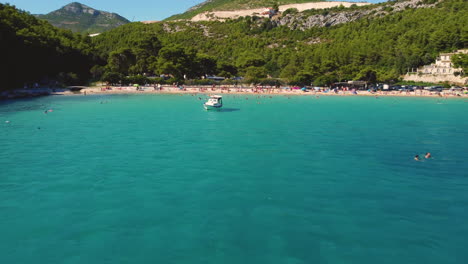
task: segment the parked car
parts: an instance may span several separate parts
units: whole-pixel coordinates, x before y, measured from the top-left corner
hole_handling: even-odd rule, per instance
[[[401,86],[401,88],[397,90],[400,90],[398,91],[409,92],[413,92],[414,90],[413,86]]]
[[[432,86],[428,87],[423,88],[426,90],[440,92],[444,89],[443,88],[442,86]]]

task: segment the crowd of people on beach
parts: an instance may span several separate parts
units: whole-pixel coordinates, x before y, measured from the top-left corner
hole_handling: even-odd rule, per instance
[[[170,85],[164,85],[159,84],[152,86],[109,86],[98,88],[87,88],[82,92],[93,93],[131,93],[138,92],[161,93],[234,93],[267,94],[308,94],[339,95],[353,95],[376,96],[425,96],[448,97],[468,97],[468,88],[453,89],[449,89],[441,91],[433,91],[422,89],[417,89],[413,91],[395,90],[381,90],[373,89],[361,90],[351,87],[312,87],[285,86],[281,87],[277,86],[266,86],[256,85],[252,86],[222,85],[200,86],[189,86],[176,84]]]

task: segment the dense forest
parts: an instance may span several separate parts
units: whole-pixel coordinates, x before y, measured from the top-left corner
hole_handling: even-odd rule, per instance
[[[7,78],[8,87],[26,82],[48,79],[70,84],[82,83],[92,80],[102,80],[112,83],[174,82],[203,83],[202,76],[213,75],[226,77],[243,76],[246,83],[279,83],[325,85],[335,81],[362,80],[373,82],[394,82],[409,69],[433,62],[439,52],[447,52],[468,47],[468,3],[464,0],[421,0],[421,3],[436,4],[428,8],[409,8],[383,16],[365,16],[356,21],[333,26],[317,27],[301,30],[279,25],[271,18],[247,17],[221,22],[191,22],[187,21],[165,22],[151,24],[131,23],[104,33],[92,39],[69,31],[60,30],[8,5],[0,5],[1,49],[7,52],[1,71]],[[171,76],[168,80],[149,77],[161,75]],[[459,64],[466,63],[466,57],[460,57]],[[320,12],[343,12],[339,10],[325,10]],[[392,8],[393,2],[388,2],[386,8]]]
[[[2,53],[0,66],[0,70],[2,83],[0,90],[16,88],[35,83],[40,83],[54,85],[56,82],[70,84],[77,84],[82,83],[90,78],[89,68],[93,63],[92,43],[89,37],[76,34],[71,33],[73,32],[56,28],[44,21],[38,19],[28,13],[21,11],[10,5],[0,4],[0,49]]]
[[[316,27],[306,30],[293,30],[284,26],[278,26],[268,18],[248,17],[222,22],[170,22],[147,25],[132,23],[102,34],[93,40],[100,57],[107,62],[106,71],[112,71],[115,78],[117,72],[122,75],[132,75],[145,73],[170,74],[176,78],[197,78],[204,74],[214,74],[225,77],[244,76],[248,82],[259,82],[268,77],[277,78],[290,83],[323,85],[334,81],[359,80],[386,82],[396,80],[409,69],[433,62],[439,52],[447,52],[468,46],[468,3],[463,0],[444,0],[432,8],[412,8],[381,17],[366,17],[354,22],[331,27]],[[390,9],[392,3],[386,3]]]

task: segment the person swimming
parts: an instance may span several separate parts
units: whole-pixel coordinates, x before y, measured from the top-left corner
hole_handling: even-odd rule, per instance
[[[415,155],[414,159],[415,161],[419,161],[420,160],[419,155]]]
[[[432,157],[431,155],[432,154],[428,152],[425,154],[425,158],[428,159]]]

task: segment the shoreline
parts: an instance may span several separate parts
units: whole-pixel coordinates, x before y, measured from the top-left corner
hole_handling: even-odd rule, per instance
[[[214,88],[187,86],[182,89],[172,86],[165,86],[160,90],[156,90],[152,87],[140,87],[147,90],[139,90],[135,87],[125,86],[121,87],[113,87],[109,90],[105,88],[95,87],[87,87],[78,92],[73,92],[69,91],[52,93],[52,95],[86,95],[121,94],[207,94],[205,95],[216,94],[261,95],[283,95],[326,96],[358,96],[377,97],[381,96],[402,97],[424,97],[447,98],[467,98],[468,94],[461,91],[452,91],[432,92],[424,90],[419,90],[414,92],[392,91],[381,91],[371,92],[363,90],[354,92],[350,91],[344,91],[340,90],[336,92],[332,90],[328,91],[317,91],[313,90],[303,91],[299,89],[267,88],[237,87],[218,87]]]
[[[321,91],[311,90],[303,91],[300,89],[295,89],[255,87],[231,87],[221,86],[217,87],[205,86],[187,86],[180,88],[175,86],[167,85],[160,89],[152,87],[140,87],[140,90],[132,86],[106,87],[89,87],[83,86],[78,90],[73,91],[68,88],[59,88],[55,89],[49,88],[12,90],[9,96],[0,96],[0,100],[6,99],[7,100],[12,99],[31,98],[41,96],[56,95],[75,96],[115,94],[181,94],[201,94],[208,95],[217,94],[221,95],[225,94],[242,95],[256,95],[271,96],[275,95],[292,96],[349,96],[382,97],[415,97],[450,98],[468,98],[468,92],[466,89],[462,91],[459,90],[455,91],[445,90],[441,92],[433,92],[425,90],[417,90],[412,92],[400,91],[380,91],[372,92],[365,90],[352,91],[348,90],[331,90]]]

